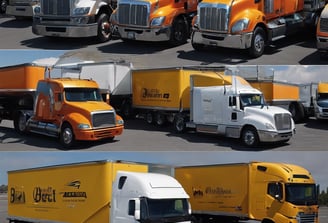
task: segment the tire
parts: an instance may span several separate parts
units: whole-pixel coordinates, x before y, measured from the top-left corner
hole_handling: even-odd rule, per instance
[[[70,124],[66,123],[62,126],[60,133],[60,141],[62,145],[66,148],[69,148],[74,145],[75,141],[74,133],[72,128]]]
[[[193,40],[194,34],[195,32],[193,31],[191,35],[192,36],[191,39],[191,44],[194,50],[199,51],[203,51],[205,47],[205,45],[203,44],[195,43]]]
[[[264,52],[266,39],[266,35],[264,29],[260,27],[256,27],[254,31],[252,39],[251,46],[249,49],[249,53],[252,57],[256,58],[262,56]]]
[[[257,131],[254,127],[245,127],[242,132],[241,139],[242,142],[245,146],[250,147],[256,147],[259,143],[259,139]]]
[[[112,37],[112,26],[110,22],[109,17],[107,14],[103,13],[98,17],[97,21],[98,25],[98,31],[97,38],[101,43],[109,41]]]
[[[157,126],[163,126],[165,124],[166,120],[166,116],[164,114],[157,112],[155,115],[155,122]]]
[[[301,122],[305,117],[305,113],[303,107],[298,103],[291,103],[288,109],[292,115],[292,117],[295,123]]]
[[[170,41],[171,44],[176,46],[181,45],[187,42],[187,40],[189,37],[189,30],[188,23],[185,18],[177,18],[179,19],[175,19],[172,26],[172,31]]]
[[[145,118],[147,123],[149,124],[153,124],[154,120],[154,118],[153,113],[149,112],[146,114],[146,118]]]
[[[27,129],[27,121],[28,117],[27,117],[21,112],[17,113],[17,114],[14,119],[14,128],[19,134],[23,134],[26,133]]]
[[[182,133],[186,131],[186,125],[185,120],[183,116],[184,115],[179,114],[175,116],[174,121],[173,123],[175,132],[180,133]]]
[[[1,0],[0,3],[0,14],[5,14],[6,12],[6,8],[8,4],[8,0]]]

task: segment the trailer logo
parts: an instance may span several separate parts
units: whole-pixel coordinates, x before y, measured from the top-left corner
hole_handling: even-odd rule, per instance
[[[206,186],[205,192],[203,189],[197,188],[192,188],[193,192],[193,196],[196,197],[203,197],[205,193],[205,195],[221,195],[232,194],[232,193],[231,189],[227,189],[220,187],[212,187],[208,186],[207,188]]]
[[[169,93],[161,93],[159,89],[151,89],[143,88],[141,92],[142,92],[141,95],[142,93],[142,98],[148,98],[155,99],[153,98],[160,99],[169,99],[170,95]]]
[[[67,184],[67,186],[75,187],[75,188],[79,189],[81,185],[81,182],[77,180],[78,181],[73,181]]]
[[[61,193],[63,198],[87,198],[87,193],[83,191],[65,191]],[[66,186],[72,187],[76,189],[80,189],[81,185],[81,182],[78,180],[74,181],[73,181],[66,184]]]
[[[20,204],[25,203],[25,193],[24,191],[19,189],[11,188],[10,191],[10,203],[16,204]]]
[[[56,202],[56,190],[49,186],[48,188],[35,187],[33,191],[33,197],[34,201],[38,203],[38,202],[49,203]]]

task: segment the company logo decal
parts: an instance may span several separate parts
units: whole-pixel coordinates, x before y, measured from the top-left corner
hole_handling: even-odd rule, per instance
[[[10,199],[10,203],[15,204],[20,204],[25,203],[25,192],[23,190],[14,188],[10,188],[10,193],[9,197],[10,195],[9,201]]]
[[[200,188],[192,188],[194,198],[195,197],[203,197],[205,195],[223,195],[232,194],[232,193],[231,189],[226,189],[222,187],[213,187],[209,186],[204,190]]]
[[[141,94],[142,98],[157,99],[168,99],[170,98],[170,94],[168,93],[161,93],[159,89],[151,89],[143,88],[141,92],[142,92]]]

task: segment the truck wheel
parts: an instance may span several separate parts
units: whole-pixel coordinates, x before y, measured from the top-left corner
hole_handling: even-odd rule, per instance
[[[295,123],[297,123],[303,120],[305,117],[303,106],[298,103],[291,103],[288,110],[289,110],[292,115],[292,117]]]
[[[256,27],[254,31],[252,39],[251,46],[249,49],[249,53],[252,57],[256,58],[262,56],[264,52],[266,35],[265,36],[265,31],[260,27]]]
[[[163,126],[165,124],[166,120],[166,119],[165,115],[158,112],[157,112],[155,116],[155,121],[156,125],[161,126]]]
[[[27,120],[28,116],[27,118],[22,112],[20,112],[15,116],[14,121],[14,129],[20,134],[22,134],[26,132],[27,130]]]
[[[174,128],[177,133],[180,133],[185,132],[186,128],[186,124],[183,116],[179,114],[175,116],[173,124],[174,124]]]
[[[253,127],[245,127],[242,132],[241,139],[244,145],[248,146],[249,147],[253,147],[257,146],[259,142],[259,138],[257,132],[257,130]]]
[[[191,44],[194,50],[199,51],[203,51],[205,47],[204,44],[195,43],[193,40],[194,34],[196,32],[193,31],[191,35],[192,35],[191,40]]]
[[[0,5],[1,3],[0,8],[0,14],[5,14],[7,5],[8,5],[8,0],[1,0],[1,1]]]
[[[183,44],[187,42],[189,30],[188,25],[188,23],[185,18],[177,18],[179,19],[175,19],[172,26],[172,31],[170,40],[171,44],[177,46]]]
[[[109,41],[112,37],[111,23],[110,22],[109,17],[107,14],[103,13],[98,17],[97,24],[98,22],[98,33],[97,37],[100,42],[104,42]]]
[[[146,114],[146,122],[149,124],[153,124],[154,120],[153,113],[149,112]]]
[[[67,148],[71,147],[74,143],[75,139],[72,127],[71,126],[71,125],[66,123],[65,125],[64,123],[61,129],[60,136],[60,141],[62,145],[66,148]]]

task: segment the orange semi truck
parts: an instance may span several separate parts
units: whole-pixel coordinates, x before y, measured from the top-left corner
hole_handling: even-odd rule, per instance
[[[198,0],[122,0],[118,0],[116,9],[111,16],[111,21],[118,33],[121,39],[126,40],[149,41],[168,41],[174,45],[184,44],[190,36],[192,18],[196,15]]]
[[[23,64],[0,68],[0,121],[5,119],[14,121],[14,129],[20,133],[31,132],[55,137],[59,137],[61,143],[66,147],[72,146],[76,140],[84,140],[93,141],[103,139],[114,139],[115,136],[122,134],[124,126],[123,120],[110,105],[104,102],[100,94],[98,84],[94,81],[85,79],[73,78],[53,78],[47,77],[47,70],[45,67],[32,64]]]
[[[247,49],[252,57],[260,57],[263,53],[266,44],[277,40],[310,27],[314,27],[325,4],[325,0],[230,0],[203,0],[198,5],[197,16],[194,21],[193,31],[191,37],[191,41],[192,45],[195,50],[201,50],[206,46],[214,46],[241,49]]]

